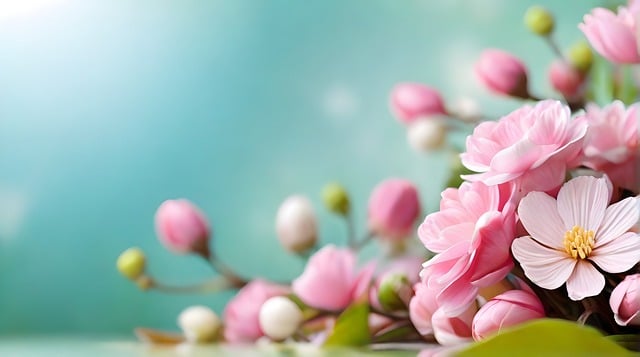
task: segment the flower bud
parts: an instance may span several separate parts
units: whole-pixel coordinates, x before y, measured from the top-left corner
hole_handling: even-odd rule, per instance
[[[348,214],[350,207],[350,200],[348,194],[343,186],[337,183],[330,183],[325,186],[322,192],[322,196],[325,206],[332,212],[339,214],[344,215]]]
[[[178,318],[178,325],[182,330],[188,342],[193,343],[202,343],[213,342],[218,336],[221,330],[222,323],[219,317],[210,308],[203,306],[191,306],[181,312]]]
[[[414,150],[421,152],[426,152],[442,148],[445,143],[447,134],[447,126],[445,120],[442,118],[421,118],[423,119],[416,120],[410,124],[407,133],[407,138],[410,145]]]
[[[136,247],[125,250],[118,258],[116,264],[118,271],[127,278],[132,280],[136,280],[144,274],[145,270],[146,261],[145,256],[142,250]]]
[[[634,274],[632,275],[627,275],[624,280],[617,285],[612,292],[610,298],[610,306],[614,314],[614,318],[617,323],[622,326],[633,325],[637,326],[640,325],[640,274]]]
[[[413,289],[411,283],[405,274],[391,273],[393,274],[386,274],[381,281],[378,290],[378,300],[382,308],[386,311],[394,312],[395,311],[407,310],[410,301],[413,295]]]
[[[168,200],[162,203],[157,210],[155,217],[156,232],[160,240],[168,249],[177,253],[195,253],[206,257],[210,254],[208,245],[208,241],[210,237],[210,231],[209,224],[203,214],[196,206],[186,199],[180,199],[176,200]]]
[[[532,32],[541,36],[547,36],[551,34],[554,28],[554,19],[551,13],[546,9],[540,6],[532,6],[526,11],[524,19],[525,24],[528,29]]]
[[[288,298],[283,296],[278,296],[268,299],[262,306],[259,313],[259,321],[260,327],[265,335],[275,341],[282,341],[292,336],[297,330],[303,319],[303,315],[299,307],[292,301]]]
[[[395,240],[400,240],[407,237],[413,230],[414,223],[420,214],[421,209],[417,190],[411,182],[403,179],[389,179],[382,182],[375,187],[370,197],[368,207],[368,220],[369,228],[376,234],[384,238]]]
[[[407,125],[420,117],[436,115],[444,115],[446,112],[440,93],[436,90],[430,87],[417,83],[400,83],[392,90],[391,97],[391,109],[397,119]]]
[[[573,67],[584,73],[588,72],[593,62],[593,54],[591,49],[588,44],[584,41],[579,41],[569,48],[567,55],[569,61]]]
[[[488,49],[483,52],[475,66],[475,72],[480,81],[490,90],[498,94],[512,96],[527,99],[530,97],[527,86],[528,86],[527,71],[525,66],[521,60],[505,51],[494,49]]]
[[[299,195],[295,195],[287,198],[279,207],[276,218],[276,232],[280,242],[285,249],[295,253],[301,253],[311,248],[316,244],[317,238],[317,226],[315,214],[311,203],[308,198]]]
[[[544,318],[545,316],[544,308],[537,296],[526,291],[520,290],[510,290],[495,297],[481,307],[473,319],[472,325],[473,337],[476,340],[481,340],[506,328],[514,326],[533,319]]]
[[[567,98],[572,98],[578,94],[584,82],[585,76],[575,68],[568,64],[563,60],[554,60],[549,68],[548,77],[553,88]]]

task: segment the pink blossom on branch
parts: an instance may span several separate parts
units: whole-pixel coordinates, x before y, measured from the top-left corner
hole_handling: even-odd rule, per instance
[[[520,263],[526,276],[534,283],[545,289],[555,289],[566,283],[569,298],[576,301],[599,294],[603,290],[605,283],[603,275],[595,267],[609,273],[619,273],[627,271],[640,261],[640,235],[629,231],[639,219],[640,213],[637,198],[631,197],[608,206],[612,191],[605,178],[598,178],[587,176],[582,176],[571,180],[561,187],[557,199],[541,192],[532,192],[523,198],[518,209],[521,222],[530,235],[514,239],[512,246],[513,255]]]
[[[625,7],[620,5],[617,14],[607,9],[601,8],[594,8],[591,13],[584,16],[583,22],[578,26],[594,49],[601,55],[612,62],[621,64],[628,63],[640,63],[640,57],[638,50],[636,36],[636,17],[638,14],[638,10],[637,6]]]
[[[536,295],[530,292],[521,290],[509,290],[493,298],[480,308],[474,317],[472,327],[474,340],[481,340],[506,328],[514,326],[533,319],[544,318],[545,314],[544,307],[542,303]]]
[[[640,325],[640,274],[635,274],[631,275],[627,275],[622,282],[617,285],[612,292],[610,298],[610,306],[614,314],[614,318],[617,323],[622,326],[633,325]]]
[[[155,216],[155,223],[157,235],[161,242],[170,250],[179,253],[197,253],[205,256],[209,256],[209,250],[208,243],[210,236],[210,231],[209,224],[203,213],[192,203],[185,199],[163,201],[157,210]]]
[[[375,187],[370,196],[368,206],[368,223],[369,227],[372,231],[383,239],[398,240],[402,240],[408,237],[413,231],[415,222],[420,215],[421,209],[417,188],[408,180],[394,178],[385,180]]]
[[[523,62],[519,59],[506,51],[495,49],[486,49],[481,55],[475,66],[475,73],[478,79],[490,90],[498,94],[518,97],[523,98],[529,98],[528,87],[527,70]]]
[[[392,111],[398,120],[405,124],[409,124],[419,118],[423,118],[433,116],[445,115],[446,111],[440,93],[435,89],[425,85],[417,83],[400,83],[392,90],[390,103]]]

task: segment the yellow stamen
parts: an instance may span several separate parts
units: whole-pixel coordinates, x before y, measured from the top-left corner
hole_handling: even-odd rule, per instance
[[[586,231],[580,226],[574,226],[573,228],[565,233],[563,243],[566,251],[573,259],[584,259],[588,257],[592,251],[595,242],[594,239],[594,231],[590,230]]]

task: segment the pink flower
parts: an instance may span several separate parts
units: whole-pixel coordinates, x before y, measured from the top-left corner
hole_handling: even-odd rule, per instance
[[[285,295],[289,293],[289,287],[274,284],[261,279],[257,279],[252,281],[238,291],[237,295],[228,302],[223,313],[223,317],[225,326],[224,331],[224,336],[227,342],[234,343],[248,343],[256,340],[264,335],[259,323],[259,312],[264,302],[273,297]]]
[[[389,179],[382,182],[375,187],[369,199],[368,210],[368,221],[370,229],[379,236],[393,240],[399,240],[408,236],[412,231],[416,220],[420,214],[420,204],[417,190],[411,182],[401,179]]]
[[[514,326],[530,320],[545,317],[545,312],[541,301],[534,294],[520,290],[510,290],[495,297],[481,307],[474,317],[472,327],[474,340],[481,340],[489,336],[499,332],[506,328]]]
[[[404,124],[408,124],[421,117],[426,117],[436,115],[442,115],[446,114],[443,101],[438,91],[430,87],[417,83],[400,83],[392,90],[391,97],[391,108],[395,116]]]
[[[410,319],[417,331],[423,336],[425,336],[433,333],[433,328],[431,319],[433,315],[438,308],[438,305],[436,300],[437,290],[429,288],[426,282],[419,282],[414,285],[415,295],[410,301],[409,308]]]
[[[606,173],[615,185],[636,190],[640,183],[640,173],[638,169],[640,165],[640,146],[638,117],[640,104],[635,104],[626,109],[621,101],[616,101],[604,108],[600,108],[592,104],[587,106],[585,118],[589,126],[583,145],[584,159],[583,164],[588,167]]]
[[[525,98],[529,98],[527,86],[527,71],[525,66],[521,60],[505,51],[494,49],[484,50],[475,66],[475,71],[476,75],[483,84],[492,91],[498,94]]]
[[[598,53],[610,61],[616,63],[640,63],[640,58],[636,41],[636,21],[635,17],[638,12],[637,5],[630,8],[620,6],[616,15],[608,9],[600,8],[593,9],[591,13],[584,16],[583,22],[578,26],[585,35],[590,43]]]
[[[617,285],[612,292],[610,298],[610,306],[614,314],[614,318],[617,323],[622,326],[633,325],[640,325],[640,274],[635,274],[631,275],[627,275],[622,282]]]
[[[157,234],[160,240],[168,249],[178,253],[189,253],[194,252],[205,256],[209,255],[208,241],[210,237],[210,230],[209,225],[205,217],[199,209],[189,201],[185,199],[180,199],[176,200],[168,200],[162,203],[157,210],[155,216],[155,224]]]
[[[585,80],[584,74],[563,60],[554,60],[549,68],[548,77],[553,88],[567,98],[571,98],[577,95],[580,91]]]
[[[467,180],[480,181],[488,185],[494,185],[508,183],[514,186],[519,194],[523,195],[531,191],[552,191],[560,186],[565,178],[566,170],[575,166],[587,128],[584,120],[572,120],[570,109],[558,101],[546,100],[540,102],[533,107],[525,106],[494,122],[490,121],[479,124],[466,140],[467,152],[461,154],[462,164],[478,174],[462,176]]]
[[[525,274],[532,282],[545,289],[556,289],[566,282],[569,298],[576,301],[599,294],[605,285],[604,276],[594,267],[610,273],[620,273],[628,270],[640,261],[640,235],[628,231],[639,220],[640,211],[636,197],[628,198],[607,207],[612,192],[606,178],[596,178],[588,176],[582,176],[571,180],[561,187],[557,200],[544,193],[532,192],[523,198],[518,209],[520,220],[530,236],[521,237],[514,240],[512,246],[513,255],[520,262]]]
[[[372,263],[364,267],[360,272],[356,272],[356,255],[348,249],[339,249],[332,245],[327,245],[314,254],[309,260],[302,275],[293,281],[292,286],[293,292],[306,304],[313,307],[332,311],[344,309],[354,300],[364,294],[370,284],[375,267]]]
[[[509,246],[515,235],[515,214],[512,204],[508,203],[508,191],[501,194],[499,186],[487,186],[480,182],[470,183],[465,181],[459,189],[448,188],[443,192],[439,211],[428,215],[418,229],[418,235],[428,249],[439,254],[426,262],[422,273],[430,287],[440,289],[437,297],[438,305],[450,316],[458,315],[474,302],[480,288],[492,285],[503,279],[513,267]]]

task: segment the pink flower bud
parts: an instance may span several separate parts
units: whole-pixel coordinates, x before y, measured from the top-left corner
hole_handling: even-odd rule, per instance
[[[199,209],[189,201],[185,199],[179,199],[177,200],[168,200],[162,203],[157,210],[155,216],[155,223],[157,235],[162,243],[170,250],[179,253],[196,253],[207,257],[209,253],[208,241],[210,237],[210,230],[209,225],[205,217]]]
[[[616,14],[605,8],[594,8],[591,13],[584,16],[583,22],[578,26],[585,35],[590,43],[597,52],[611,62],[622,64],[629,63],[640,63],[640,57],[638,50],[636,36],[636,17],[638,14],[638,6],[632,3],[629,7],[620,6]]]
[[[640,274],[635,274],[631,275],[627,275],[624,280],[617,285],[612,292],[610,298],[610,306],[614,314],[614,318],[617,323],[622,326],[633,325],[640,325]]]
[[[440,93],[436,90],[430,87],[416,83],[400,83],[392,90],[391,97],[391,108],[396,118],[407,125],[417,118],[434,115],[444,115],[446,112]]]
[[[451,317],[446,314],[443,308],[438,309],[433,315],[432,320],[434,335],[439,344],[447,346],[448,345],[455,345],[466,342],[472,341],[472,323],[477,309],[475,305],[472,305],[459,315]]]
[[[522,98],[529,98],[528,88],[527,71],[525,66],[521,60],[505,51],[494,49],[488,49],[483,52],[475,66],[475,72],[480,81],[489,89],[497,94],[517,97]]]
[[[361,296],[366,291],[370,284],[374,269],[374,265],[368,265],[359,271],[356,270],[356,255],[348,249],[339,249],[333,245],[327,245],[318,251],[309,259],[302,275],[292,282],[292,288],[294,292],[305,304],[317,308],[329,310],[340,310],[346,307],[353,301]]]
[[[426,282],[419,282],[414,285],[415,295],[411,300],[409,306],[409,315],[412,323],[421,335],[425,336],[433,333],[432,317],[436,310],[438,310],[438,305],[436,299],[436,295],[440,292],[437,289],[429,288]]]
[[[579,71],[564,61],[562,60],[555,60],[551,65],[549,69],[548,76],[550,82],[553,88],[567,98],[571,98],[577,95],[583,84],[586,77]]]
[[[262,280],[258,279],[252,281],[238,291],[237,295],[228,302],[223,313],[223,317],[225,326],[224,331],[224,336],[226,341],[232,343],[247,343],[252,342],[263,336],[264,333],[260,326],[259,315],[263,304],[272,297],[285,295],[289,293],[288,287],[279,285]]]
[[[280,242],[285,249],[295,253],[303,252],[314,246],[317,240],[317,227],[315,215],[312,205],[308,198],[296,195],[289,197],[283,202],[278,210],[276,218],[276,231]]]
[[[473,319],[472,327],[474,340],[481,340],[506,328],[520,324],[529,320],[541,318],[545,317],[544,307],[538,297],[524,290],[510,290],[495,297],[481,307]]]
[[[401,179],[389,179],[382,182],[374,188],[369,200],[368,209],[368,221],[370,229],[379,236],[393,240],[399,240],[408,236],[413,230],[414,223],[420,214],[421,209],[417,190],[411,182]]]

